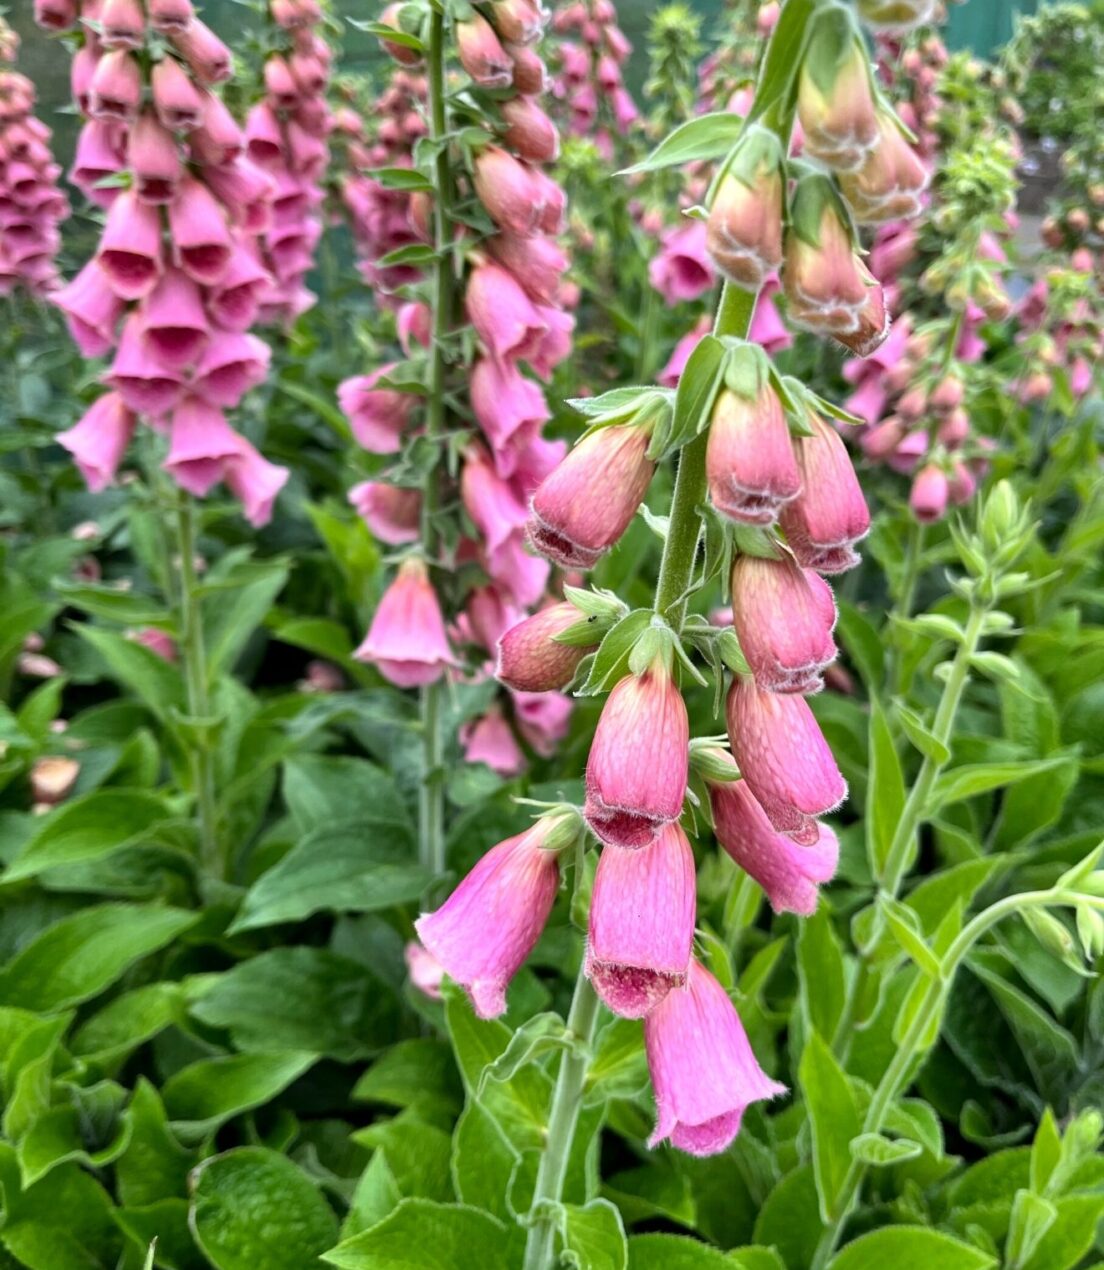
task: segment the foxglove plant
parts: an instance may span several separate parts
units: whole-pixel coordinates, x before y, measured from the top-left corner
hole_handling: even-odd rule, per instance
[[[529,497],[564,452],[540,433],[551,414],[541,384],[570,353],[574,321],[564,308],[567,257],[556,240],[564,225],[565,196],[545,170],[558,155],[558,132],[540,104],[547,80],[537,47],[549,15],[534,0],[503,0],[452,19],[418,6],[390,6],[374,30],[402,67],[403,93],[392,82],[387,98],[405,109],[402,124],[361,156],[388,162],[346,187],[369,194],[380,225],[362,236],[363,246],[397,244],[366,267],[395,286],[398,332],[408,361],[384,364],[341,385],[339,399],[357,441],[371,453],[389,457],[388,465],[349,495],[373,532],[390,545],[409,548],[357,654],[398,686],[420,686],[425,754],[421,816],[422,859],[435,874],[444,869],[441,690],[447,673],[487,678],[500,636],[524,614],[547,600],[550,567],[524,550]],[[513,682],[483,716],[463,726],[460,739],[468,758],[512,776],[525,761],[518,738],[543,754],[563,735],[571,705],[566,698],[533,699],[529,679]],[[419,128],[409,120],[423,62],[427,102],[426,137],[405,155]],[[425,282],[414,282],[407,265],[419,271]]]
[[[783,1090],[758,1067],[728,995],[692,953],[694,922],[681,817],[688,793],[709,787],[715,792],[692,801],[708,819],[713,805],[721,843],[761,881],[778,907],[810,912],[817,884],[830,879],[839,852],[835,837],[819,820],[846,797],[846,785],[806,700],[833,654],[834,601],[822,577],[852,568],[870,519],[844,444],[826,416],[846,417],[797,381],[780,376],[761,346],[746,340],[758,289],[780,263],[784,286],[804,325],[870,354],[889,333],[882,290],[862,264],[846,188],[825,173],[800,170],[785,226],[789,139],[799,107],[824,141],[850,145],[846,167],[864,178],[851,192],[865,211],[880,198],[922,188],[924,176],[889,160],[897,141],[869,73],[870,127],[858,133],[836,97],[850,92],[859,33],[845,12],[798,2],[784,8],[750,112],[733,145],[732,115],[710,115],[685,126],[704,152],[723,159],[709,195],[714,265],[726,280],[714,327],[691,353],[676,392],[648,386],[575,401],[590,430],[533,494],[528,538],[536,550],[567,567],[589,570],[613,547],[643,500],[657,463],[678,451],[678,471],[653,606],[632,611],[606,592],[570,590],[580,621],[563,629],[566,615],[529,617],[501,641],[500,668],[532,683],[573,681],[582,694],[608,693],[587,763],[585,804],[574,815],[602,845],[590,906],[588,950],[574,994],[533,1203],[525,1265],[532,1270],[552,1264],[559,1202],[601,1001],[625,1017],[642,1017],[658,1112],[653,1143],[667,1138],[695,1154],[712,1154],[732,1142],[747,1106]],[[683,688],[706,680],[693,656],[704,655],[720,697],[726,667],[732,671],[726,714],[732,756],[711,737],[691,740]],[[488,895],[473,911],[474,873],[426,923],[462,920],[477,948],[502,924]],[[736,629],[720,631],[688,613],[688,600],[718,571],[731,582]],[[463,982],[473,947],[464,941],[436,949],[443,971]],[[704,1037],[717,1046],[715,1078],[703,1079],[698,1046]],[[677,163],[680,147],[663,143],[644,168]],[[595,643],[601,647],[578,664],[553,649]],[[798,94],[807,69],[821,87],[817,104]],[[704,523],[705,570],[695,570]],[[568,814],[559,806],[545,817],[562,826]]]
[[[36,298],[47,295],[58,287],[56,255],[60,242],[58,225],[69,213],[68,201],[57,184],[60,171],[50,151],[51,132],[34,114],[36,92],[33,83],[14,69],[19,47],[18,35],[0,17],[0,154],[3,160],[0,179],[0,296],[20,288]]]
[[[268,372],[269,348],[249,332],[273,280],[256,253],[253,236],[272,220],[275,183],[247,157],[245,137],[216,89],[233,75],[231,53],[185,0],[109,3],[86,0],[79,7],[44,3],[36,11],[42,25],[53,31],[81,27],[72,67],[74,102],[84,119],[71,178],[106,215],[97,252],[72,281],[52,296],[84,357],[113,357],[102,378],[108,387],[77,424],[58,436],[94,492],[112,483],[140,419],[149,427],[148,453],[161,446],[160,468],[179,487],[176,552],[179,562],[181,647],[192,717],[201,721],[211,715],[196,571],[194,498],[203,498],[221,481],[236,495],[252,525],[267,524],[289,471],[267,461],[225,417]],[[197,741],[191,751],[204,866],[217,875],[227,862],[215,822],[213,758],[209,743]]]

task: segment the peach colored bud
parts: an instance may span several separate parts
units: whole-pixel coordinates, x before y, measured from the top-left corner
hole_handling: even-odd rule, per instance
[[[764,526],[774,523],[784,505],[797,496],[801,488],[801,478],[782,404],[769,382],[764,382],[755,398],[749,399],[728,389],[722,390],[715,404],[708,438],[706,464],[710,497],[714,506],[726,516],[741,523]]]
[[[884,110],[878,114],[879,133],[877,142],[857,171],[842,174],[840,178],[841,189],[857,220],[862,224],[878,224],[916,216],[922,208],[922,195],[929,183],[930,172],[912,148],[891,113]]]
[[[73,791],[80,772],[80,764],[75,759],[61,756],[45,756],[34,761],[30,776],[30,784],[33,801],[38,805],[53,806],[63,801]]]
[[[707,223],[706,246],[718,270],[738,285],[755,292],[764,285],[767,275],[782,264],[782,227],[783,187],[779,168],[762,169],[750,185],[730,171],[722,179],[713,202]]]
[[[496,676],[501,682],[518,691],[538,693],[563,690],[571,681],[581,660],[598,645],[575,646],[557,642],[555,637],[585,620],[581,612],[570,602],[564,601],[549,606],[509,628],[498,641]]]

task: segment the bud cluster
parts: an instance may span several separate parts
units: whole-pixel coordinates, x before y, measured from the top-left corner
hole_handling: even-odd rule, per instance
[[[58,225],[69,213],[68,202],[58,185],[60,170],[50,151],[51,131],[34,115],[35,93],[33,82],[12,68],[17,56],[19,41],[14,31],[0,17],[0,296],[21,287],[34,296],[45,296],[58,287],[56,256],[60,243]]]
[[[556,53],[556,71],[552,86],[553,95],[565,113],[565,131],[591,141],[607,161],[613,158],[616,137],[628,130],[639,118],[639,111],[623,80],[622,67],[633,49],[618,25],[617,12],[612,0],[575,0],[555,12],[552,29],[561,37]]]
[[[190,0],[83,0],[79,8],[42,0],[35,10],[44,27],[66,30],[80,20],[81,42],[72,62],[74,104],[85,118],[70,179],[107,213],[96,256],[54,297],[84,357],[114,356],[103,380],[111,387],[75,426],[57,438],[73,455],[92,490],[111,483],[139,416],[169,440],[164,468],[182,488],[201,498],[222,480],[240,500],[251,523],[264,524],[289,473],[269,463],[229,425],[225,413],[268,373],[269,347],[248,333],[275,281],[257,254],[255,238],[275,221],[276,182],[249,157],[246,138],[215,89],[232,75],[232,56],[223,42],[195,15]]]
[[[458,194],[474,197],[489,227],[483,238],[446,212],[441,226],[432,196],[420,192],[408,201],[409,227],[416,236],[445,253],[454,234],[463,235],[463,308],[476,338],[474,360],[457,387],[478,429],[458,439],[459,474],[446,493],[462,509],[465,521],[444,532],[435,518],[430,525],[439,547],[427,541],[423,492],[400,482],[404,451],[417,440],[426,412],[423,381],[393,362],[341,384],[339,400],[358,442],[372,453],[396,456],[395,481],[384,476],[354,487],[349,497],[377,537],[394,546],[419,543],[428,564],[478,566],[482,581],[458,595],[448,628],[422,558],[404,564],[377,611],[358,655],[400,686],[432,683],[460,662],[473,663],[483,675],[503,633],[528,611],[547,602],[550,567],[524,547],[529,496],[562,456],[563,448],[540,435],[550,413],[541,385],[570,351],[574,319],[564,310],[571,293],[564,278],[569,260],[557,241],[564,222],[565,196],[544,170],[558,154],[558,132],[539,102],[547,77],[536,47],[548,17],[536,0],[499,0],[455,22],[457,55],[494,135],[475,149]],[[562,695],[538,696],[520,683],[484,715],[465,726],[460,736],[469,760],[485,762],[503,775],[515,775],[526,763],[517,735],[539,753],[548,753],[565,731],[571,703]],[[450,316],[434,312],[423,288],[404,281],[399,290],[398,330],[407,356],[436,355],[432,325],[447,318],[443,339],[455,339]],[[402,48],[405,76],[414,76],[407,48]],[[470,655],[462,658],[449,650],[463,645]]]

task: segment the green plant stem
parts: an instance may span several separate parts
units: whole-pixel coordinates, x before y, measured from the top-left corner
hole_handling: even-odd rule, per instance
[[[989,930],[1006,917],[1030,908],[1045,908],[1066,905],[1083,904],[1096,909],[1104,908],[1104,898],[1055,888],[1011,895],[993,903],[967,923],[941,959],[939,978],[932,978],[910,1025],[898,1046],[872,1097],[863,1125],[863,1133],[879,1133],[884,1126],[885,1119],[894,1102],[906,1089],[918,1057],[928,1046],[923,1043],[942,1012],[956,972],[974,944]],[[853,1157],[838,1193],[828,1207],[833,1217],[823,1231],[811,1263],[811,1270],[824,1270],[833,1255],[844,1225],[855,1203],[866,1173],[866,1165]]]
[[[208,687],[207,659],[195,562],[196,543],[193,501],[189,495],[181,493],[178,501],[176,522],[179,581],[179,618],[181,659],[186,683],[189,711],[195,730],[204,737],[200,742],[193,734],[190,744],[189,760],[192,772],[199,832],[200,860],[203,870],[212,877],[223,879],[225,866],[218,837],[214,761],[210,740],[201,721],[207,721],[211,714]]]
[[[430,139],[437,147],[435,170],[434,235],[436,250],[434,324],[427,390],[426,435],[432,442],[443,434],[447,423],[445,396],[447,368],[446,343],[451,330],[455,298],[450,234],[452,182],[448,154],[445,67],[445,21],[443,12],[434,10],[431,15],[427,61]],[[444,790],[441,771],[443,750],[442,709],[443,688],[439,681],[422,687],[420,705],[423,745],[423,768],[419,804],[419,850],[421,862],[434,877],[445,869]],[[439,472],[433,471],[425,481],[420,538],[427,559],[432,560],[436,550],[436,518],[439,502]]]
[[[548,1270],[553,1265],[555,1238],[557,1229],[556,1206],[561,1198],[572,1144],[574,1139],[599,1011],[599,999],[581,967],[567,1020],[568,1040],[574,1043],[572,1048],[564,1052],[553,1095],[545,1146],[539,1166],[530,1215],[523,1270]]]
[[[701,531],[699,511],[706,494],[706,454],[708,434],[706,430],[681,449],[667,533],[656,592],[654,610],[658,615],[670,617],[676,627],[680,626]],[[722,293],[714,329],[716,336],[746,336],[757,296],[726,282]]]
[[[925,754],[915,782],[910,790],[888,851],[880,882],[880,892],[896,899],[914,852],[915,841],[935,783],[946,763]],[[952,663],[932,728],[933,735],[945,750],[949,749],[962,696],[969,678],[970,663],[978,649],[987,608],[975,602],[968,619],[963,640]],[[850,983],[834,1038],[834,1051],[842,1060],[847,1055],[854,1032],[855,1015],[870,978],[870,955],[884,932],[884,924],[879,912],[875,916],[870,937],[858,951],[860,959],[856,972]]]

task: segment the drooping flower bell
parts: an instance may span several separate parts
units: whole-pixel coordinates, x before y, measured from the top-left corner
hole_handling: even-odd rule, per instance
[[[842,192],[857,221],[866,225],[876,225],[914,217],[922,210],[922,196],[930,180],[929,170],[910,145],[897,118],[888,108],[880,108],[877,114],[878,140],[868,152],[862,165],[855,171],[842,174],[840,180]]]
[[[374,663],[385,678],[400,687],[408,688],[436,682],[455,661],[450,648],[438,598],[432,586],[424,561],[411,556],[401,564],[396,577],[382,597],[366,637],[353,655],[359,660]]]
[[[587,764],[584,815],[591,830],[604,842],[623,849],[640,848],[654,840],[665,825],[680,818],[687,785],[689,753],[689,727],[686,707],[667,660],[661,652],[641,674],[629,674],[616,685],[606,701],[596,729]]]
[[[768,1077],[759,1067],[736,1010],[721,984],[699,961],[691,960],[687,984],[669,992],[644,1022],[645,1048],[656,1099],[657,1124],[648,1144],[652,1148],[669,1139],[673,1146],[697,1156],[713,1155],[725,1149],[738,1134],[745,1109],[752,1103],[782,1095],[786,1088]]]
[[[603,426],[585,436],[539,486],[532,499],[528,533],[531,544],[542,555],[566,568],[590,569],[622,536],[643,500],[655,470],[655,463],[647,455],[654,422],[646,416],[629,423]]]
[[[841,8],[829,8],[816,18],[811,27],[807,53],[799,76],[798,115],[802,130],[804,151],[838,172],[850,172],[860,167],[878,137],[878,125],[875,107],[875,91],[866,47],[848,12]]]
[[[816,911],[819,885],[831,880],[838,866],[839,846],[833,830],[818,822],[818,838],[810,845],[799,845],[775,829],[745,780],[710,780],[706,777],[717,840],[737,865],[762,887],[775,913],[790,912],[809,917]],[[735,777],[735,765],[728,753],[717,749],[711,753],[717,760],[727,764]]]
[[[762,352],[748,344],[731,356],[740,360],[727,379],[728,386],[722,388],[714,405],[707,444],[706,467],[710,498],[717,510],[738,523],[765,526],[774,523],[783,507],[801,491],[801,476],[782,403],[770,380]]]
[[[837,616],[831,588],[815,572],[803,569],[790,555],[773,558],[740,553],[733,564],[731,583],[734,624],[740,647],[760,688],[770,692],[811,693],[820,690],[823,670],[837,655],[832,633]]]
[[[835,429],[812,411],[807,418],[814,435],[801,438],[797,445],[798,462],[802,473],[802,493],[784,508],[780,521],[791,549],[801,565],[823,574],[839,574],[859,564],[859,557],[853,546],[869,532],[870,515],[846,447]]]
[[[423,945],[451,978],[466,990],[479,1018],[494,1018],[505,1011],[507,986],[535,945],[548,918],[559,883],[558,851],[576,831],[567,817],[552,814],[541,818],[526,832],[506,840],[489,850],[464,879],[440,909],[420,917],[414,926]]]
[[[117,393],[107,393],[96,400],[76,425],[57,436],[57,442],[71,453],[90,490],[94,492],[102,491],[112,482],[134,430],[136,418]]]
[[[685,984],[691,956],[696,912],[696,873],[693,853],[686,835],[676,822],[668,823],[650,844],[636,851],[608,845],[600,854],[590,905],[585,970],[599,996],[613,1012],[627,1018],[641,1018],[651,1012],[671,990]]]
[[[714,195],[706,225],[706,246],[718,271],[744,289],[757,292],[782,262],[782,231],[784,207],[784,177],[781,147],[776,137],[765,129],[753,126],[744,134],[725,167]]]
[[[749,676],[736,675],[727,696],[726,717],[732,751],[742,775],[773,826],[803,846],[817,842],[818,832],[816,818],[838,807],[847,794],[847,785],[805,699],[799,695],[770,693],[760,690]]]

